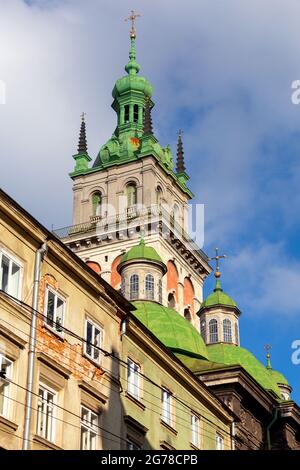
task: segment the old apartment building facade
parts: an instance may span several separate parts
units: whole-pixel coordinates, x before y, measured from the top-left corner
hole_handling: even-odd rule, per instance
[[[0,288],[0,348],[1,366],[0,389],[0,447],[6,449],[21,449],[24,445],[24,432],[26,401],[28,393],[28,381],[27,377],[31,320],[35,312],[37,321],[30,426],[27,449],[111,449],[142,448],[155,449],[166,448],[189,449],[194,448],[215,449],[217,436],[222,436],[222,446],[230,450],[232,446],[231,434],[233,417],[229,410],[187,369],[175,357],[131,312],[134,307],[7,195],[0,191],[0,261],[1,265]],[[47,250],[41,263],[38,293],[38,310],[32,309],[34,270],[36,253],[46,242]],[[167,390],[172,390],[172,396],[168,395]]]

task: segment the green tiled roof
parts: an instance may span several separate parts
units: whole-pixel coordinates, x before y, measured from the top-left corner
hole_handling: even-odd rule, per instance
[[[290,386],[287,380],[279,371],[271,369],[268,369],[268,371],[271,375],[274,380],[277,384],[281,384]]]
[[[280,391],[277,384],[277,380],[274,380],[274,376],[270,372],[251,352],[241,347],[231,344],[213,344],[208,346],[208,350],[209,360],[219,364],[232,365],[240,365],[266,390],[273,391],[279,399],[281,396]]]
[[[162,260],[160,256],[154,248],[146,245],[143,239],[141,239],[138,245],[134,246],[125,253],[121,259],[119,267],[124,263],[129,261],[140,260],[145,260],[155,262],[161,264],[166,272],[166,267]]]
[[[186,319],[173,309],[165,307],[158,303],[149,301],[136,301],[132,304],[137,308],[132,313],[158,338],[161,342],[175,353],[197,358],[207,358],[207,348],[201,336],[191,323],[189,323]]]
[[[218,278],[216,281],[216,286],[214,290],[203,302],[201,306],[201,309],[219,305],[228,306],[237,308],[237,305],[233,299],[225,293],[221,287],[220,281]]]

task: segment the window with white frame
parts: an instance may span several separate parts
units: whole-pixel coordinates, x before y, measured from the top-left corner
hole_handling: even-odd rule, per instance
[[[0,415],[7,417],[9,415],[10,395],[10,380],[12,377],[12,362],[8,358],[1,354],[0,355]]]
[[[197,414],[192,413],[191,416],[191,429],[192,441],[191,439],[192,444],[198,448],[200,448],[200,421],[199,416],[195,415]]]
[[[98,431],[99,421],[99,415],[95,413],[91,410],[85,406],[81,406],[81,450],[96,450],[97,448]]]
[[[101,353],[100,349],[102,348],[103,338],[103,329],[99,326],[89,319],[86,319],[85,326],[85,337],[86,341],[85,346],[85,354],[91,359],[99,364],[101,357]]]
[[[37,414],[37,434],[49,441],[53,442],[55,438],[55,406],[56,394],[52,391],[40,384],[39,389],[38,407]]]
[[[134,397],[139,400],[140,398],[140,381],[141,367],[135,362],[132,359],[128,358],[127,365],[127,389],[128,393]]]
[[[162,279],[159,279],[158,284],[158,295],[159,303],[162,303],[163,298],[162,295]]]
[[[18,298],[20,297],[21,269],[21,266],[13,259],[9,255],[4,252],[0,251],[0,289],[12,296]]]
[[[62,334],[63,330],[62,326],[64,322],[65,300],[60,297],[55,291],[48,287],[46,288],[45,305],[45,310],[46,322],[51,328],[55,329],[58,333]]]
[[[223,338],[224,342],[232,343],[232,328],[231,321],[227,318],[223,320]]]
[[[170,426],[172,426],[173,422],[172,417],[172,394],[169,390],[164,388],[163,390],[162,388],[162,408],[161,419]]]
[[[224,450],[224,441],[223,437],[219,434],[217,432],[216,437],[216,450]]]
[[[235,340],[237,345],[239,345],[239,331],[238,322],[236,322],[235,325]]]
[[[149,274],[147,274],[145,278],[145,289],[146,299],[149,300],[154,300],[154,279],[153,275]]]
[[[130,300],[133,300],[138,298],[139,296],[139,277],[137,274],[133,274],[130,278]]]
[[[209,321],[209,337],[210,343],[214,343],[218,342],[218,323],[216,319],[213,319]]]

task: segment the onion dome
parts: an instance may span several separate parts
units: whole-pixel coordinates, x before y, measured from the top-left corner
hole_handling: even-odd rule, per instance
[[[134,246],[125,253],[121,259],[117,269],[118,269],[119,273],[125,265],[134,262],[149,262],[152,264],[157,264],[161,267],[164,274],[167,270],[166,266],[162,260],[160,256],[154,248],[146,245],[144,239],[142,238],[139,243],[139,244]]]
[[[208,308],[218,306],[233,307],[237,309],[238,309],[236,302],[228,295],[225,293],[221,287],[220,279],[216,275],[216,283],[214,291],[204,300],[201,306],[200,311],[201,312],[203,308]]]
[[[168,348],[174,353],[186,356],[202,359],[207,359],[208,355],[206,346],[201,336],[194,326],[172,308],[166,307],[156,302],[150,301],[134,301],[133,304],[136,308],[132,313]]]

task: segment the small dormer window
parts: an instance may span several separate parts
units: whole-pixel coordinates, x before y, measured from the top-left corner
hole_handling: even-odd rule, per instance
[[[151,274],[147,274],[145,278],[145,295],[147,300],[154,300],[154,278]]]
[[[134,122],[138,122],[139,112],[139,108],[137,104],[135,104],[133,110],[133,114]]]
[[[232,332],[231,321],[228,319],[224,319],[223,322],[223,338],[224,342],[231,343],[232,343]]]
[[[139,277],[137,274],[133,274],[130,278],[130,300],[134,300],[138,298],[139,294]]]
[[[216,319],[213,319],[209,321],[209,335],[210,343],[217,343],[218,341],[218,323]]]

